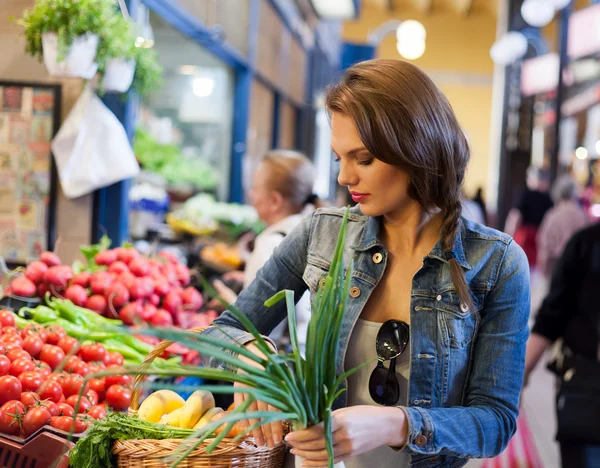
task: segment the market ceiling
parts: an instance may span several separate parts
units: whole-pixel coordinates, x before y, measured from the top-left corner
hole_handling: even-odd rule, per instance
[[[368,6],[386,9],[389,13],[398,14],[418,12],[430,15],[447,13],[451,13],[464,16],[475,15],[485,15],[496,16],[498,12],[498,2],[491,0],[364,0],[364,4]]]

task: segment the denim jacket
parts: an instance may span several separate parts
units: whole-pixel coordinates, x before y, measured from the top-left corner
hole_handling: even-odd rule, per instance
[[[516,429],[520,391],[522,386],[530,307],[528,262],[523,251],[508,235],[463,219],[455,241],[453,253],[464,271],[473,296],[474,310],[469,310],[461,303],[451,280],[450,271],[439,242],[423,260],[423,265],[413,278],[411,300],[410,381],[407,407],[401,407],[406,412],[409,429],[405,451],[411,455],[411,467],[461,467],[469,457],[489,457],[497,455],[505,448]],[[315,294],[329,268],[344,213],[343,209],[320,209],[308,217],[283,241],[249,287],[239,295],[236,306],[250,318],[262,334],[266,335],[287,316],[284,303],[267,309],[262,303],[283,288],[294,290],[298,299],[308,287]],[[387,252],[379,239],[380,219],[366,216],[354,207],[349,216],[345,254],[346,265],[354,257],[353,288],[342,327],[340,349],[336,365],[337,375],[343,374],[346,351],[353,328],[372,292],[382,277],[386,268]],[[226,312],[216,321],[231,337],[245,344],[253,339],[232,315]],[[215,328],[204,332],[225,340],[225,335]],[[346,405],[345,392],[335,404],[339,407]],[[205,362],[212,366],[220,365],[204,355]]]

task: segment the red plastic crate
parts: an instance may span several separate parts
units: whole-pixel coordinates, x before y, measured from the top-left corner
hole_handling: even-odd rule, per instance
[[[16,437],[4,436],[0,436],[0,467],[5,468],[68,468],[69,463],[68,452],[74,445],[74,443],[66,439],[64,435],[57,435],[47,430],[43,430],[25,440]]]

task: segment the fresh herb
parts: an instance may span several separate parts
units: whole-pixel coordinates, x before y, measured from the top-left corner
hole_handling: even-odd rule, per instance
[[[134,416],[130,416],[120,413],[111,413],[104,419],[95,421],[84,437],[80,439],[70,453],[70,466],[81,468],[105,468],[116,466],[113,462],[112,447],[116,440],[167,439],[178,438],[182,439],[190,436],[194,431],[190,429],[182,429],[144,421]]]

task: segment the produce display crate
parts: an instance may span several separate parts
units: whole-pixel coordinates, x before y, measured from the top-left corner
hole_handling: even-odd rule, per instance
[[[213,440],[209,439],[198,446],[178,467],[183,468],[281,468],[284,462],[285,446],[282,442],[273,448],[257,446],[251,437],[238,442],[226,438],[210,454],[206,453],[206,449]],[[144,440],[132,440],[116,441],[113,446],[113,451],[119,468],[167,468],[172,464],[165,459],[176,453],[181,444],[186,443],[186,439],[172,439],[156,440],[146,439]],[[143,376],[136,376],[133,383],[132,397],[129,412],[134,415],[139,408],[139,399]],[[165,339],[145,358],[142,368],[148,368],[156,356],[160,356],[173,342]],[[200,332],[206,328],[197,328],[189,331]]]
[[[67,439],[68,434],[63,431],[48,427],[45,427],[40,430],[26,439],[4,435],[0,437],[0,466],[8,468],[68,468],[69,464],[68,452],[74,445],[76,436],[72,442]]]

